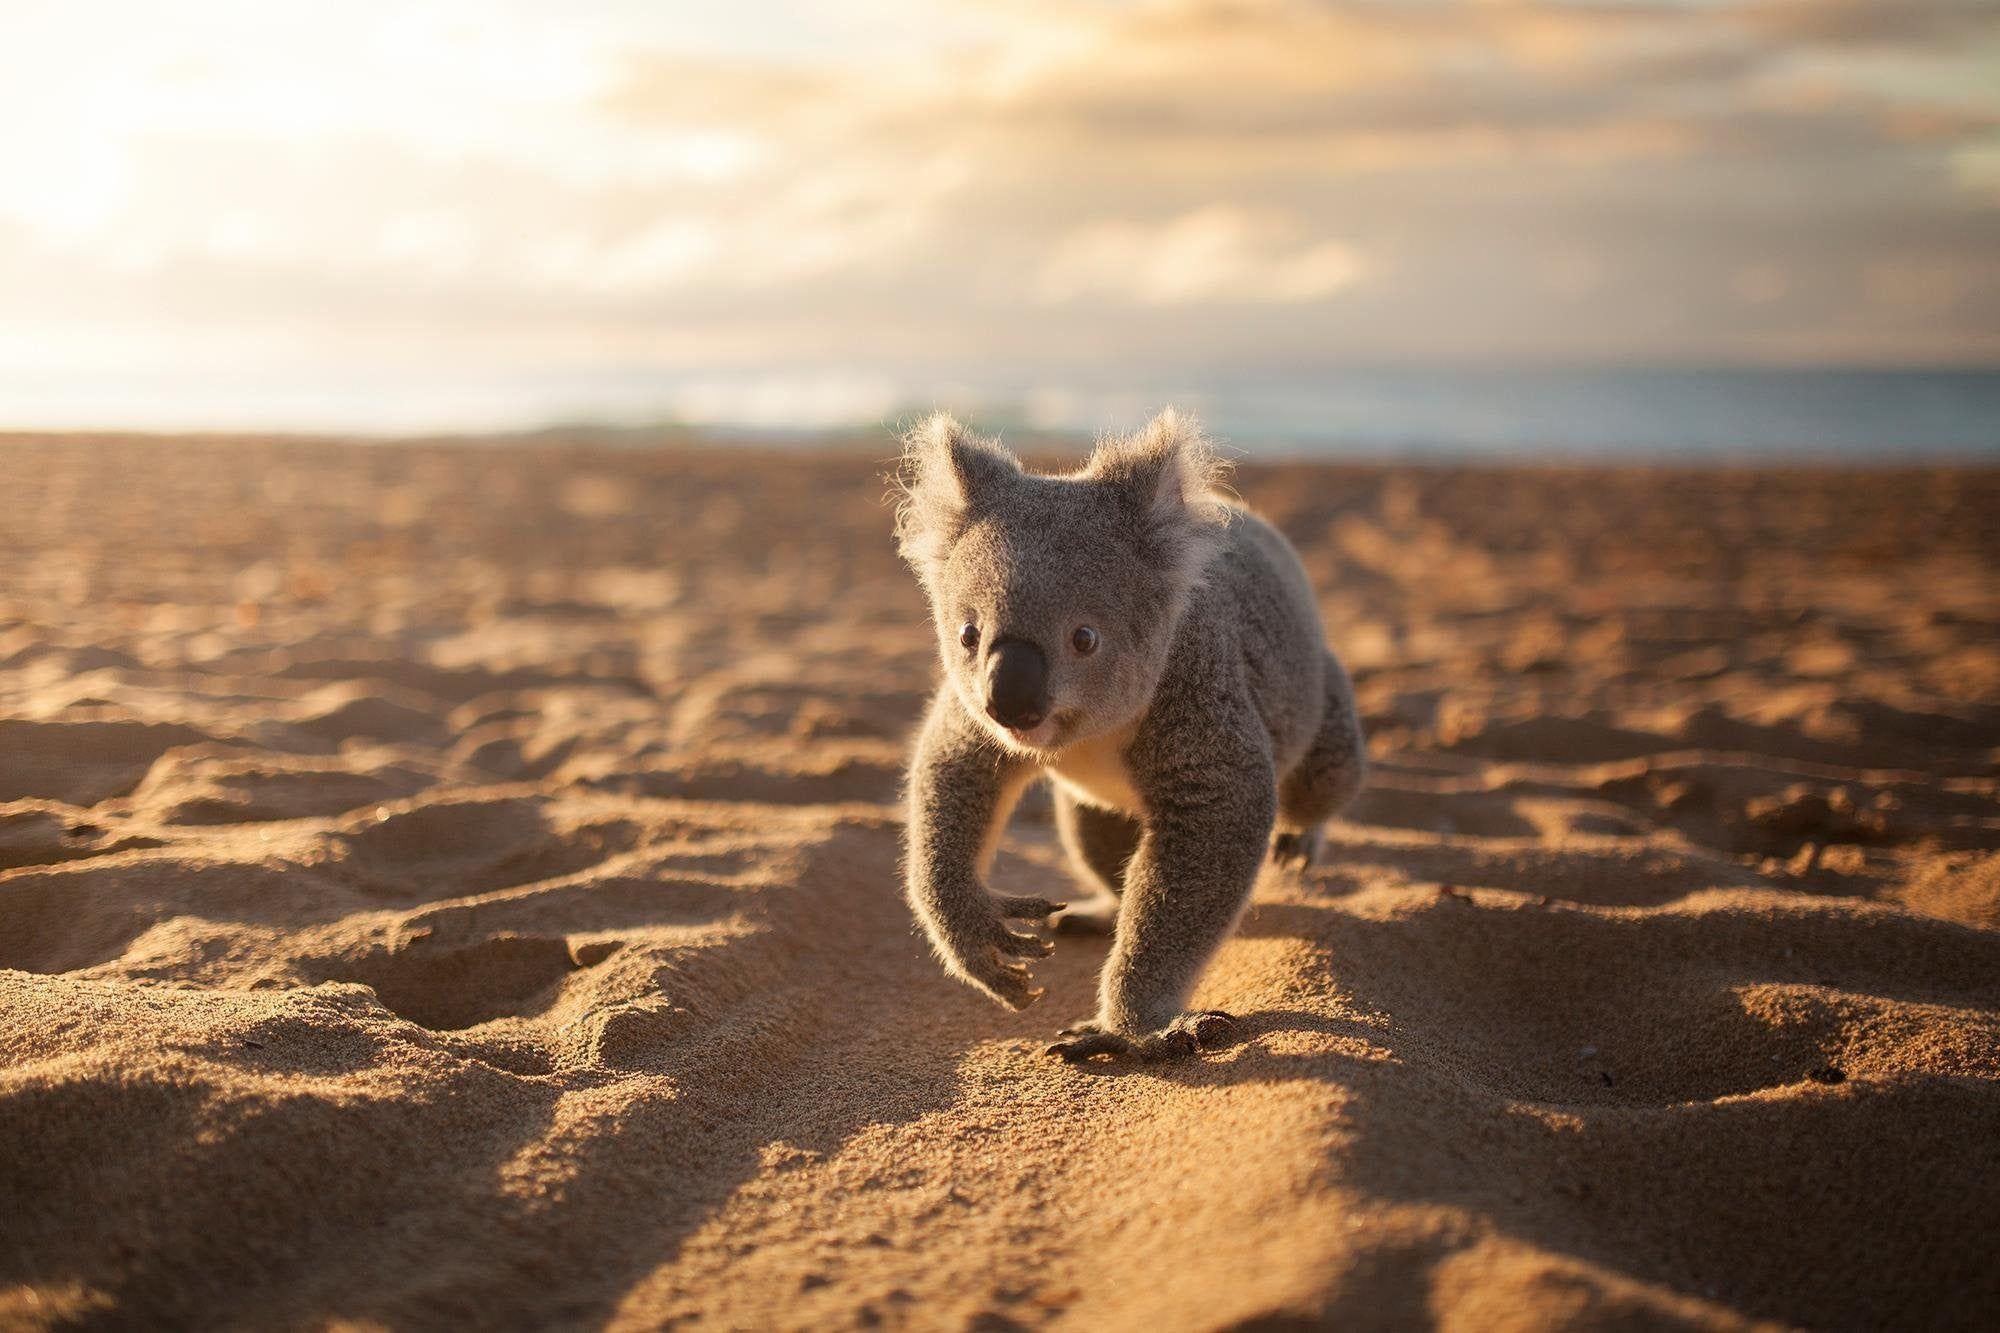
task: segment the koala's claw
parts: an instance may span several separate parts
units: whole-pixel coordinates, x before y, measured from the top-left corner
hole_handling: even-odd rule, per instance
[[[1134,1053],[1134,1045],[1128,1039],[1117,1034],[1099,1030],[1081,1032],[1073,1037],[1053,1043],[1045,1049],[1045,1054],[1057,1056],[1071,1063],[1083,1063],[1098,1055],[1123,1056]]]
[[[1096,1021],[1086,1021],[1061,1030],[1064,1039],[1046,1047],[1045,1054],[1054,1055],[1072,1063],[1084,1063],[1100,1055],[1149,1062],[1183,1059],[1225,1047],[1238,1026],[1235,1017],[1223,1011],[1203,1011],[1183,1015],[1161,1030],[1132,1039],[1104,1029]]]
[[[1069,905],[1065,902],[1033,896],[1007,895],[993,895],[1001,916],[1012,919],[1042,920],[1064,910]]]
[[[998,916],[989,919],[972,938],[952,945],[953,970],[996,1001],[1014,1010],[1024,1009],[1041,997],[1043,989],[1034,985],[1033,976],[1023,959],[1043,958],[1054,951],[1054,941],[1011,928]],[[1004,898],[998,904],[1001,913],[1012,917],[1039,916],[1048,904],[1040,899]]]
[[[1046,957],[1054,951],[1054,942],[1031,934],[1022,933],[1002,928],[1000,938],[995,947],[1004,953],[1020,957],[1033,958]]]
[[[1016,1010],[1024,1009],[1044,995],[1044,989],[1033,984],[1032,974],[1024,964],[1009,962],[995,957],[989,970],[968,972],[969,978],[981,989],[1006,1006]]]

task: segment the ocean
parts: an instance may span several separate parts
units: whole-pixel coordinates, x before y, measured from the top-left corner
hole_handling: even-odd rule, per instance
[[[1578,369],[1353,369],[1097,378],[1052,371],[960,377],[817,369],[697,375],[627,368],[555,373],[436,374],[418,370],[354,374],[154,376],[68,382],[0,376],[0,429],[243,431],[389,435],[515,432],[563,426],[605,430],[636,443],[694,430],[736,438],[791,439],[886,432],[936,406],[1011,437],[1091,434],[1131,427],[1168,402],[1199,412],[1217,437],[1254,456],[1810,460],[1879,464],[1927,459],[2000,459],[2000,370],[1704,369],[1618,367]]]
[[[1788,459],[1889,462],[1938,457],[2000,459],[2000,373],[1984,371],[1681,369],[1377,370],[1320,371],[1309,375],[1240,377],[1160,389],[1150,396],[1122,391],[1097,403],[1088,394],[1032,399],[1026,424],[1087,431],[1144,414],[1146,403],[1172,400],[1200,412],[1217,434],[1260,455],[1491,457],[1531,456]]]

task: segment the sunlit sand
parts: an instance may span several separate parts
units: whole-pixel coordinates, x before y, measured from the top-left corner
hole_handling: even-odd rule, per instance
[[[1196,999],[1244,1015],[1242,1040],[1208,1059],[1133,1071],[1066,1066],[1040,1053],[1054,1029],[1089,1012],[1103,945],[1070,939],[1039,969],[1047,998],[1016,1015],[945,979],[914,932],[898,886],[899,771],[936,651],[867,456],[77,439],[7,443],[0,662],[0,1323],[467,1323],[1191,1327],[1273,1315],[1368,1323],[1974,1324],[2000,1299],[1991,1241],[1993,1127],[2000,1121],[2000,820],[1994,473],[1243,468],[1240,489],[1298,542],[1360,689],[1377,775],[1305,879],[1271,871]],[[1044,807],[1029,804],[1006,840],[996,887],[1058,896],[1068,886]]]

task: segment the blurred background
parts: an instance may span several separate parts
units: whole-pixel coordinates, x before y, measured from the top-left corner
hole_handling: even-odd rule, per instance
[[[0,425],[10,428],[482,433],[584,424],[637,432],[860,433],[937,404],[1001,427],[1083,433],[1133,422],[1168,399],[1199,409],[1224,437],[1258,452],[1736,454],[1886,459],[2000,451],[2000,8],[1987,0],[1373,0],[1369,4],[1266,0],[776,0],[728,5],[602,0],[8,2],[0,10]]]

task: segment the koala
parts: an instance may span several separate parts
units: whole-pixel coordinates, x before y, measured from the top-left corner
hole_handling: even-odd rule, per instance
[[[929,598],[943,670],[908,766],[905,878],[908,901],[946,970],[1002,1004],[1020,1010],[1041,997],[1025,960],[1051,953],[1054,942],[1009,921],[1113,936],[1094,1017],[1063,1030],[1049,1052],[1069,1059],[1182,1057],[1227,1041],[1236,1020],[1221,1011],[1187,1011],[1199,976],[1240,917],[1267,854],[1282,864],[1309,865],[1323,847],[1323,826],[1363,785],[1367,758],[1348,674],[1328,648],[1307,575],[1285,537],[1251,511],[1217,494],[1224,466],[1194,420],[1169,409],[1134,436],[1102,440],[1081,470],[1059,476],[1031,473],[995,441],[974,436],[947,415],[932,416],[904,438],[897,544]],[[1035,779],[1050,780],[1059,835],[1087,897],[1075,903],[989,893],[983,878],[1018,796]]]

